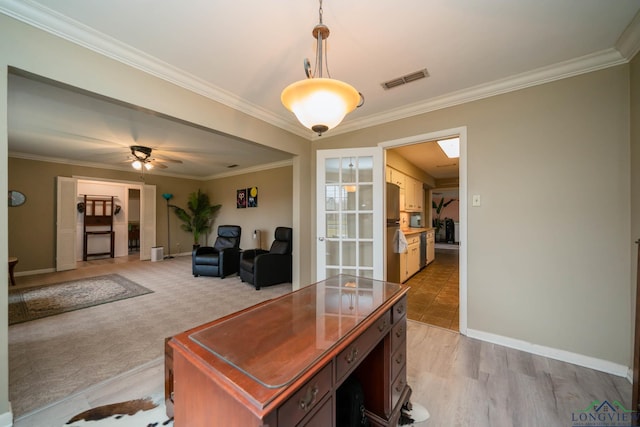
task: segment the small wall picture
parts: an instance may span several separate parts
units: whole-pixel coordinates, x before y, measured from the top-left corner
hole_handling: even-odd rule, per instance
[[[237,208],[246,208],[247,204],[247,190],[245,189],[240,189],[238,190],[237,191]]]
[[[247,189],[247,195],[248,193],[247,202],[247,206],[250,207],[257,207],[258,205],[258,188],[256,187],[252,187]]]

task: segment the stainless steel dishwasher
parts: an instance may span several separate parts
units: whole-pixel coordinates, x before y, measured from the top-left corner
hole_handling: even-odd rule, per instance
[[[424,268],[427,264],[427,233],[425,232],[421,232],[420,235],[420,269]]]

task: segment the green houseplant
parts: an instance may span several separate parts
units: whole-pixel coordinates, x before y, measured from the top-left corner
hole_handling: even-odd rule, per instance
[[[443,209],[456,199],[451,199],[445,203],[443,196],[437,205],[435,201],[436,200],[432,200],[432,208],[435,210],[436,216],[433,220],[433,227],[436,228],[436,236],[440,237],[440,231],[444,224],[444,222],[441,218],[441,213]]]
[[[181,225],[182,230],[189,232],[193,234],[193,242],[195,248],[198,245],[202,234],[210,230],[212,224],[211,220],[215,213],[221,208],[220,204],[216,205],[212,205],[207,194],[198,189],[198,191],[189,194],[187,204],[187,210],[174,205],[171,205],[179,219],[183,222]]]

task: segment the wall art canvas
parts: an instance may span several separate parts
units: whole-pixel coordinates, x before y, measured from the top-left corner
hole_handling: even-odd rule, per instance
[[[258,187],[252,187],[247,189],[247,206],[250,207],[258,207]]]
[[[246,208],[247,204],[247,190],[245,189],[238,189],[237,192],[237,208]]]

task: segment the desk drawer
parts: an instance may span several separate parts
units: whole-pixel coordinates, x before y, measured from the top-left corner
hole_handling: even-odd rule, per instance
[[[402,370],[406,365],[406,349],[407,348],[403,347],[394,352],[391,358],[391,381],[394,381]]]
[[[399,346],[405,342],[406,338],[406,317],[394,324],[391,333],[391,352],[394,352]]]
[[[406,313],[407,301],[407,295],[405,294],[400,301],[399,301],[393,306],[392,313],[393,318],[392,319],[393,323],[395,323],[404,317],[405,317]]]
[[[368,353],[389,331],[391,314],[388,310],[370,327],[344,350],[337,356],[336,363],[336,378],[338,383],[357,366],[360,362]]]
[[[290,397],[278,410],[278,425],[294,426],[305,416],[313,410],[313,409],[331,389],[331,377],[333,364],[329,363],[317,374]]]
[[[406,378],[406,366],[401,369],[401,370],[397,378],[393,381],[391,389],[391,397],[392,401],[391,404],[391,408],[395,408],[407,385]]]
[[[321,407],[312,417],[307,420],[303,421],[298,427],[325,427],[333,425],[332,400],[333,399],[329,398],[327,400]]]

